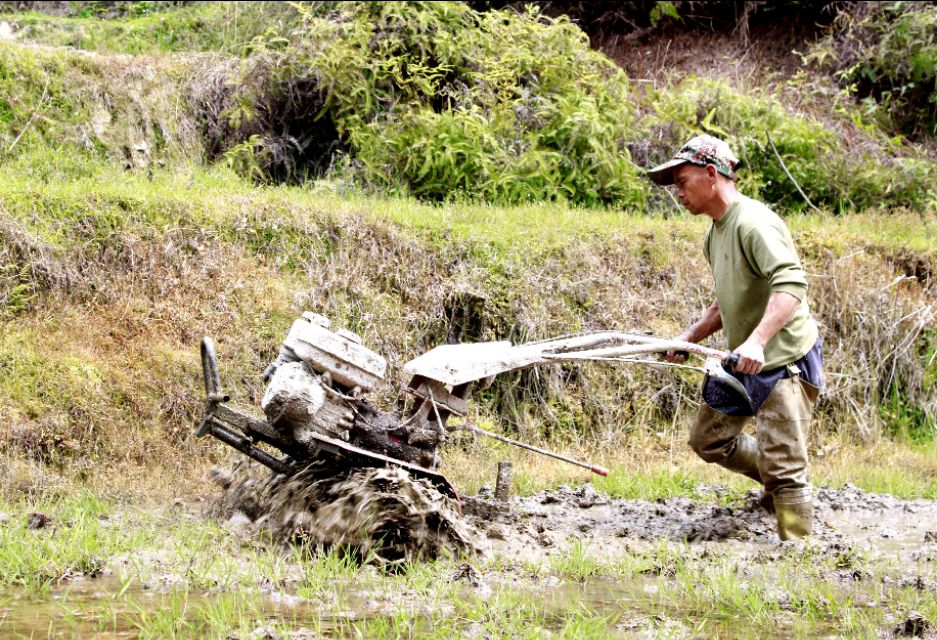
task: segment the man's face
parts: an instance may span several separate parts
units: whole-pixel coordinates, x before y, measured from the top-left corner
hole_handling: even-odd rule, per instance
[[[705,207],[712,198],[714,193],[713,186],[714,182],[707,167],[701,167],[688,163],[684,163],[673,170],[674,181],[677,188],[677,197],[682,205],[694,216],[705,212]]]

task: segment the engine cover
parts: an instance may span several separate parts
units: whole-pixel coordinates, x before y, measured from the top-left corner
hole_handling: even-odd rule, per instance
[[[304,314],[303,318],[294,323],[283,345],[289,349],[301,360],[318,373],[329,373],[334,381],[350,389],[357,387],[364,392],[374,389],[376,385],[383,381],[386,370],[386,359],[363,346],[355,335],[346,331],[334,332],[320,322],[314,321],[322,316],[312,314]]]

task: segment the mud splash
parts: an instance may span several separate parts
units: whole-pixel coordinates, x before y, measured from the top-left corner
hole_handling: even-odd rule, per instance
[[[338,547],[352,551],[362,560],[382,564],[394,564],[416,559],[428,560],[476,553],[481,550],[479,533],[461,514],[459,504],[424,480],[411,477],[405,470],[393,468],[345,468],[329,463],[315,463],[293,476],[271,475],[265,468],[239,461],[229,472],[215,470],[215,479],[225,490],[213,507],[214,515],[225,519],[231,527],[270,532],[275,539],[329,549]]]

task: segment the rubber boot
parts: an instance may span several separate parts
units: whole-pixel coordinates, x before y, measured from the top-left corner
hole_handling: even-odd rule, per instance
[[[779,489],[774,494],[774,505],[778,526],[778,534],[782,541],[798,539],[811,535],[813,526],[813,508],[811,491],[809,487],[794,489]]]

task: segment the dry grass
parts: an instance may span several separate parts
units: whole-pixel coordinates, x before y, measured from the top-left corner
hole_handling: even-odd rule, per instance
[[[712,499],[702,486],[725,487],[725,500],[736,500],[745,492],[758,487],[754,482],[698,459],[685,443],[685,428],[611,446],[553,444],[534,438],[530,442],[585,462],[602,464],[612,471],[609,481],[567,463],[481,438],[460,434],[443,451],[442,471],[463,495],[475,495],[483,486],[494,487],[498,461],[507,460],[513,463],[512,493],[528,495],[563,485],[577,486],[587,481],[617,497],[654,499],[678,495]],[[209,479],[211,466],[231,462],[239,455],[215,441],[201,441],[187,450],[174,449],[145,461],[116,460],[94,465],[68,465],[57,470],[40,462],[9,453],[0,455],[0,486],[5,499],[31,501],[68,496],[83,488],[99,495],[140,503],[165,503],[177,499],[200,501],[217,494],[217,488]],[[904,498],[924,497],[937,500],[937,458],[932,447],[924,448],[886,441],[868,447],[838,436],[814,437],[811,448],[811,473],[814,485],[839,487],[848,482],[873,493],[889,493]]]
[[[398,203],[392,212],[366,212],[369,203],[325,198],[278,190],[190,200],[165,221],[129,217],[119,230],[107,233],[79,209],[73,219],[61,219],[58,231],[81,240],[54,253],[56,269],[75,277],[31,280],[35,299],[6,319],[0,364],[12,363],[15,374],[0,385],[6,419],[0,437],[3,448],[49,463],[70,465],[75,473],[100,464],[165,466],[191,482],[191,472],[216,457],[219,450],[190,437],[202,409],[196,348],[202,335],[211,335],[218,344],[224,385],[238,401],[255,409],[262,389],[259,374],[275,353],[291,320],[303,309],[314,309],[362,335],[366,344],[389,358],[388,384],[375,397],[386,408],[396,398],[403,363],[445,340],[457,319],[452,306],[468,294],[478,317],[471,339],[533,340],[588,329],[626,329],[673,335],[710,303],[707,271],[697,245],[703,229],[696,220],[655,221],[611,216],[602,230],[568,234],[537,230],[546,223],[537,211],[449,211]],[[795,220],[813,286],[811,300],[826,337],[830,384],[821,399],[816,431],[818,444],[831,436],[871,443],[893,429],[880,409],[893,388],[933,421],[933,363],[917,352],[935,331],[929,254],[879,244],[854,255],[852,234],[864,231],[860,217],[838,229]],[[691,416],[700,376],[633,365],[554,366],[503,376],[475,401],[476,417],[523,439],[581,452],[600,451],[598,463],[615,463],[610,451],[641,451],[648,442],[667,442],[667,458],[682,455],[682,432]],[[9,238],[21,238],[22,225],[4,218]],[[554,476],[542,459],[529,478]],[[24,252],[37,267],[50,251]],[[141,194],[144,209],[164,204]],[[913,267],[917,279],[893,280]],[[95,198],[97,208],[120,195]],[[39,245],[10,242],[5,248]],[[500,224],[502,235],[488,235]],[[662,450],[652,448],[655,464]]]

